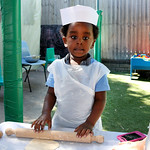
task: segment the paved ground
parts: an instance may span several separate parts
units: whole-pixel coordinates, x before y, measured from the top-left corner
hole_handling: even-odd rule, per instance
[[[41,114],[43,103],[44,98],[47,91],[47,87],[45,85],[45,80],[44,76],[43,69],[44,68],[40,67],[35,71],[35,70],[30,72],[30,76],[29,74],[32,90],[32,92],[29,91],[29,88],[27,82],[23,82],[23,104],[24,122],[29,123],[30,123],[34,120]],[[4,114],[4,96],[3,92],[4,92],[3,86],[0,91],[0,123],[5,121]],[[25,76],[25,73],[23,73],[23,80]],[[48,77],[48,73],[47,71],[47,75]]]

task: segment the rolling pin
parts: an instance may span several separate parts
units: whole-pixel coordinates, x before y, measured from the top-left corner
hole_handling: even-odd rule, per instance
[[[3,135],[3,132],[1,130],[0,133],[0,139]]]
[[[103,143],[104,141],[104,137],[100,135],[98,136],[91,136],[89,135],[86,137],[79,138],[77,137],[75,132],[69,132],[50,130],[45,130],[41,132],[36,132],[32,129],[28,129],[20,128],[15,129],[7,128],[5,131],[5,132],[8,136],[14,134],[16,135],[16,137],[30,138],[45,139],[55,140],[76,142],[91,143],[92,141],[96,141],[98,143]]]

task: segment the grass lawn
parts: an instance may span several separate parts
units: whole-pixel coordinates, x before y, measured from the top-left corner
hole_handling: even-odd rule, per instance
[[[137,130],[143,133],[148,133],[148,128],[147,128],[150,122],[150,82],[149,80],[145,81],[137,80],[130,80],[130,78],[129,74],[109,74],[108,78],[111,90],[107,92],[107,102],[106,106],[102,115],[103,126],[104,130],[126,132],[136,131]]]

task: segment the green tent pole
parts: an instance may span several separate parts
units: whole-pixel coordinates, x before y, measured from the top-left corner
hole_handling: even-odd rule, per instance
[[[99,16],[98,23],[97,25],[99,29],[99,35],[96,41],[94,48],[94,57],[97,61],[101,62],[101,33],[102,19],[102,12],[103,11],[99,10],[97,12]]]
[[[3,47],[3,58],[4,78],[4,103],[5,117],[5,121],[10,121],[23,122],[23,95],[22,76],[21,55],[21,0],[0,0],[1,2],[2,19]]]

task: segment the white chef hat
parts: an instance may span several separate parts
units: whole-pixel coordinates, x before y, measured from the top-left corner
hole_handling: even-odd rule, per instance
[[[98,18],[98,14],[97,14],[96,10],[95,10],[92,8],[87,6],[77,5],[75,6],[69,7],[62,9],[60,9],[62,24],[62,25],[66,25],[74,22],[83,22],[90,23],[94,25],[97,25]]]

